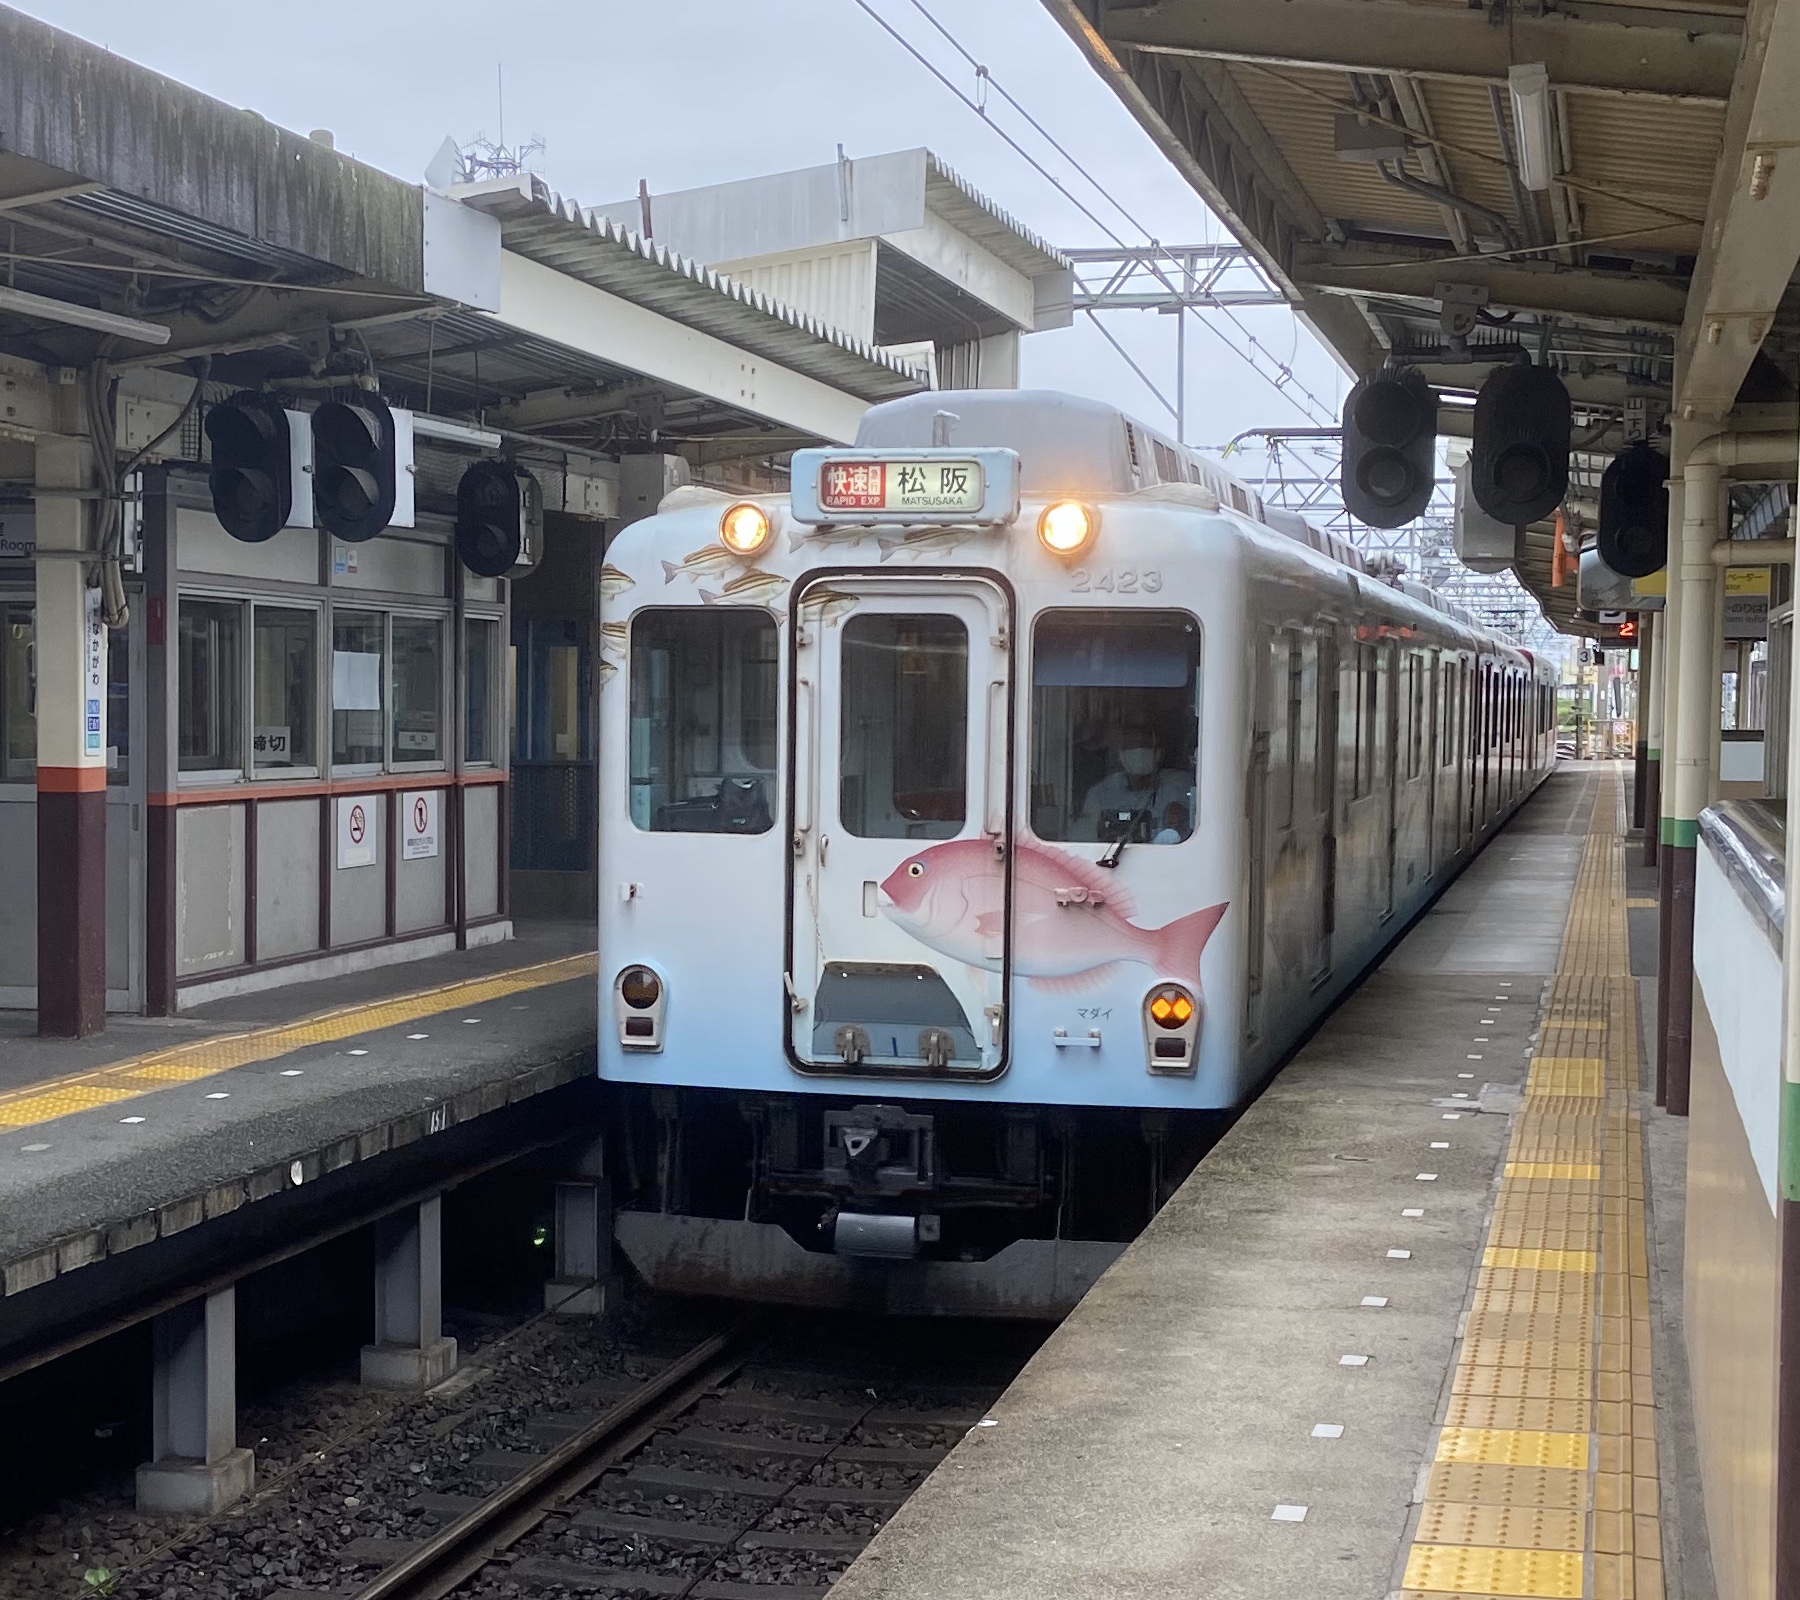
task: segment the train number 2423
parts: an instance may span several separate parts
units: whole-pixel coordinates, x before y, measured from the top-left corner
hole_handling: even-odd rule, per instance
[[[1106,567],[1097,569],[1077,568],[1070,574],[1073,592],[1078,594],[1098,592],[1105,593],[1130,594],[1139,592],[1158,593],[1163,585],[1162,573],[1156,569],[1118,568]]]

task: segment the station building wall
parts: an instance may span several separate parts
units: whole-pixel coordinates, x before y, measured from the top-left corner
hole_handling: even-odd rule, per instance
[[[131,623],[108,636],[108,852],[107,981],[109,1009],[167,1014],[205,1000],[508,937],[508,787],[512,697],[508,582],[472,576],[454,559],[448,518],[420,515],[420,526],[348,547],[315,530],[287,529],[260,546],[232,540],[213,517],[203,477],[171,468],[147,484],[142,570],[127,581]],[[0,561],[0,882],[0,1005],[30,1007],[35,1001],[37,894],[55,889],[37,882],[32,564]]]

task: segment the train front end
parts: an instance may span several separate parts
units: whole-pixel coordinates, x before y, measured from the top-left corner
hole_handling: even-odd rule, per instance
[[[1237,892],[1241,728],[1201,704],[1233,705],[1233,650],[1204,661],[1209,605],[1230,611],[1233,541],[1187,508],[1133,503],[1105,481],[1074,494],[1034,494],[1012,449],[933,445],[798,453],[791,497],[735,500],[687,489],[619,537],[607,555],[600,705],[600,1071],[618,1096],[617,1237],[639,1272],[662,1287],[807,1303],[953,1313],[1055,1315],[1074,1303],[1187,1169],[1220,1110],[1240,1099],[1234,1020],[1242,1007],[1228,911]]]

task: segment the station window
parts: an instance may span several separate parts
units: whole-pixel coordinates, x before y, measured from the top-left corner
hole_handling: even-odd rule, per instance
[[[180,771],[236,772],[242,768],[241,722],[242,698],[241,636],[242,606],[236,602],[183,598],[178,605],[178,767]]]
[[[259,605],[253,607],[251,756],[254,770],[317,769],[316,733],[318,613],[311,608]]]
[[[1196,823],[1200,633],[1193,617],[1174,611],[1064,611],[1045,612],[1036,625],[1033,651],[1030,818],[1037,837],[1058,841],[1178,843],[1190,836]]]
[[[444,761],[442,700],[444,627],[440,619],[395,616],[392,620],[393,722],[392,765],[438,765]]]
[[[496,759],[494,730],[496,723],[495,693],[499,677],[497,659],[499,628],[496,620],[484,618],[468,618],[464,624],[464,762],[476,765],[491,765]]]
[[[34,615],[32,604],[0,605],[0,753],[5,781],[33,780],[36,769],[36,749]]]
[[[384,710],[385,658],[384,619],[380,613],[339,610],[334,613],[332,632],[332,760],[335,766],[379,767],[384,758]]]
[[[968,633],[961,620],[946,615],[869,613],[852,617],[843,629],[840,708],[839,813],[845,830],[862,838],[948,839],[958,835],[967,817]]]
[[[773,616],[761,608],[723,607],[701,610],[651,610],[638,613],[631,623],[629,798],[634,825],[652,832],[761,833],[772,827],[775,786],[778,667],[777,631]]]

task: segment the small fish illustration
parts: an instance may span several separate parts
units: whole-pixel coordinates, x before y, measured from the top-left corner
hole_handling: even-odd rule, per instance
[[[697,578],[717,574],[733,568],[745,566],[744,562],[721,544],[714,543],[691,552],[678,563],[662,561],[666,584],[679,577]]]
[[[602,655],[597,661],[595,668],[597,687],[604,687],[620,670],[618,664]]]
[[[818,620],[827,625],[835,623],[859,604],[859,597],[828,589],[812,589],[807,592],[801,604],[808,613],[816,613]]]
[[[792,580],[776,574],[754,570],[740,574],[725,583],[718,593],[703,589],[699,591],[703,604],[738,603],[758,604],[767,602],[786,591]]]
[[[630,624],[622,619],[601,623],[600,630],[602,651],[624,652],[628,645]]]
[[[886,562],[897,554],[919,555],[953,550],[977,535],[978,530],[962,526],[947,525],[912,529],[897,537],[884,537],[878,540],[881,561]]]
[[[604,599],[612,599],[633,587],[635,580],[616,566],[608,563],[601,568],[599,576],[601,593]]]
[[[824,546],[858,544],[872,538],[872,529],[864,525],[823,528],[801,527],[789,536],[789,554],[797,553],[808,545]]]
[[[1149,966],[1158,977],[1197,985],[1202,954],[1228,903],[1197,911],[1154,929],[1131,922],[1136,906],[1111,872],[1070,854],[1019,841],[1014,849],[1014,971],[1046,988],[1089,988],[1122,961]],[[1005,880],[991,840],[969,839],[933,845],[907,858],[880,886],[883,914],[928,947],[967,965],[997,972],[1001,967]]]

